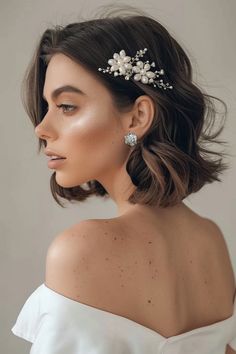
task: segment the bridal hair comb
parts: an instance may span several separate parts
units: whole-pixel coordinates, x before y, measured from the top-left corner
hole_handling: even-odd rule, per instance
[[[101,71],[104,73],[108,72],[110,74],[114,73],[114,76],[123,75],[127,81],[133,75],[134,81],[140,81],[144,84],[151,84],[155,87],[163,88],[164,90],[169,89],[173,89],[173,86],[168,83],[169,82],[164,83],[162,79],[155,80],[161,75],[164,75],[164,69],[154,71],[154,72],[149,69],[156,66],[155,61],[150,64],[148,59],[145,63],[138,58],[145,56],[144,55],[148,48],[144,48],[144,50],[139,50],[134,57],[127,56],[125,51],[121,50],[118,55],[118,53],[113,53],[113,58],[108,60],[109,66],[105,69],[99,67],[97,71]]]

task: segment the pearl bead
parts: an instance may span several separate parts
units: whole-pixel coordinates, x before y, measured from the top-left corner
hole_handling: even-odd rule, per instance
[[[142,76],[141,81],[143,82],[141,83],[147,84],[148,82],[148,78],[146,76]]]

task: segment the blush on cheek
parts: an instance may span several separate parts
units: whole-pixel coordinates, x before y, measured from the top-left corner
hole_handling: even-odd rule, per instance
[[[69,147],[71,159],[71,166],[76,169],[76,173],[79,180],[83,170],[84,178],[90,180],[95,179],[96,176],[106,172],[114,166],[120,166],[120,164],[124,162],[124,151],[128,150],[124,146],[123,136],[117,122],[117,118],[112,117],[110,112],[101,113],[99,109],[89,109],[89,111],[78,116],[71,126],[69,127],[64,135]]]
[[[112,136],[110,130],[102,129],[100,130],[96,129],[92,129],[89,131],[78,134],[75,134],[70,140],[70,144],[72,148],[73,164],[73,168],[76,168],[78,176],[78,178],[82,177],[82,173],[81,169],[83,169],[84,179],[89,180],[96,179],[97,176],[107,172],[118,165],[121,165],[124,161],[123,150],[123,146],[118,135]]]

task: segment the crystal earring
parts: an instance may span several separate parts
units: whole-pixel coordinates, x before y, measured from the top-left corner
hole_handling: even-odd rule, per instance
[[[129,132],[128,134],[124,136],[125,141],[125,145],[126,144],[130,146],[133,146],[137,144],[137,135],[135,133]]]

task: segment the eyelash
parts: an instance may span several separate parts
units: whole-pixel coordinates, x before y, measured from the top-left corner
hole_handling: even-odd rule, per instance
[[[60,104],[62,105],[57,105],[58,108],[64,108],[62,107],[67,108],[65,107],[69,108],[67,107],[72,108],[74,109],[70,110],[69,110],[65,112],[63,109],[63,113],[69,113],[74,111],[76,107],[72,105],[64,104]]]
[[[69,113],[74,111],[76,107],[72,105],[66,104],[59,104],[61,105],[56,105],[59,109],[64,107],[64,108],[68,107],[66,108],[74,108],[71,110],[69,110],[65,112],[63,109],[63,113]],[[46,109],[48,112],[48,105]]]

